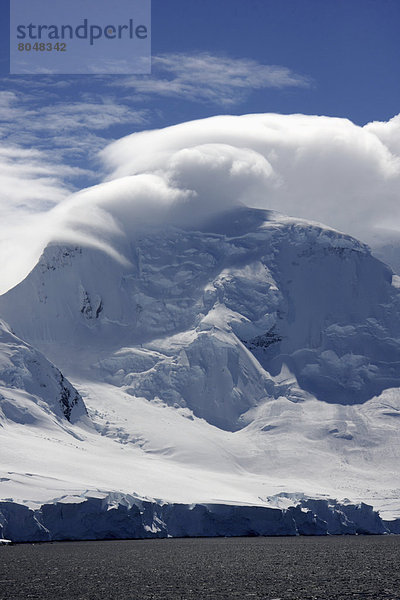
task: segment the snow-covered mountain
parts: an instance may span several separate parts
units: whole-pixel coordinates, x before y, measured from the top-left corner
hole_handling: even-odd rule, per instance
[[[333,497],[369,502],[387,517],[400,516],[400,491],[398,481],[400,462],[400,346],[399,279],[359,241],[321,225],[285,217],[273,212],[239,207],[214,216],[197,226],[142,227],[119,248],[127,260],[121,263],[98,248],[49,245],[28,278],[0,298],[0,313],[16,334],[44,353],[63,372],[63,376],[46,362],[58,385],[70,391],[77,422],[61,429],[58,422],[43,429],[25,416],[23,429],[13,411],[5,412],[4,426],[0,429],[3,471],[0,496],[33,505],[66,495],[81,496],[87,490],[100,490],[188,504],[198,502],[279,506],[282,498]],[[17,387],[48,404],[59,419],[60,403],[56,388],[40,388],[41,375],[28,366],[28,374]],[[6,331],[4,356],[9,357],[12,347],[27,353],[29,347]],[[90,421],[84,418],[84,405],[64,379],[69,377],[87,405]]]
[[[4,322],[0,320],[0,426],[5,421],[16,423],[22,425],[50,426],[55,425],[63,426],[65,420],[74,424],[80,420],[86,421],[86,409],[80,395],[58,369],[52,364],[39,352],[13,334],[9,327]]]

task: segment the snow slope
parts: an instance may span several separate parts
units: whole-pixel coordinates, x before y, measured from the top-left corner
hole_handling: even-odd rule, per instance
[[[334,497],[369,502],[386,517],[400,516],[400,492],[398,481],[400,462],[400,337],[399,290],[390,270],[355,239],[323,226],[261,210],[236,208],[201,224],[197,229],[180,227],[145,228],[122,241],[119,250],[128,259],[124,264],[95,248],[48,246],[31,275],[0,299],[0,315],[9,322],[16,334],[43,352],[67,375],[84,399],[92,425],[81,419],[67,428],[51,425],[47,431],[26,420],[23,429],[9,413],[0,430],[2,472],[0,497],[34,505],[68,494],[79,496],[87,490],[101,490],[189,504],[195,502],[279,506],[282,491],[293,502],[302,497]]]
[[[50,420],[54,424],[64,424],[65,420],[72,423],[80,421],[87,422],[86,411],[82,398],[60,371],[39,352],[13,334],[7,324],[0,320],[0,427],[4,421],[10,421],[22,425],[33,424],[39,426]]]

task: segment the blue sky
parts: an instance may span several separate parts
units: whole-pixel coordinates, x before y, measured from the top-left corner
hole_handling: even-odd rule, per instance
[[[95,182],[99,176],[97,152],[109,141],[135,131],[218,114],[238,114],[258,112],[299,113],[346,117],[361,125],[374,120],[388,120],[399,112],[400,88],[400,1],[391,0],[152,0],[152,40],[153,70],[151,76],[8,76],[8,0],[0,0],[2,13],[1,28],[0,133],[5,143],[25,149],[34,148],[50,155],[54,161],[64,165],[64,181],[75,188]]]

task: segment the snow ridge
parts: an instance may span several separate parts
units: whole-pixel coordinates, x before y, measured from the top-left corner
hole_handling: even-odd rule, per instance
[[[22,424],[31,422],[39,418],[39,410],[42,414],[53,415],[59,419],[64,418],[70,422],[76,422],[86,415],[86,409],[82,399],[77,391],[56,367],[52,364],[39,352],[13,334],[11,330],[4,321],[0,321],[0,421],[6,419]]]

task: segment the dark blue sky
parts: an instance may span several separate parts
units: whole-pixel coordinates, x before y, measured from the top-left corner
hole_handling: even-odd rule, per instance
[[[259,91],[250,98],[244,110],[253,111],[302,112],[348,117],[361,124],[371,120],[385,120],[398,113],[400,104],[400,1],[394,0],[153,0],[153,52],[189,52],[203,50],[226,53],[235,58],[243,57],[252,58],[264,64],[281,65],[313,79],[314,85],[308,90],[287,90],[283,92]]]
[[[385,120],[399,112],[400,88],[400,0],[152,0],[152,42],[153,54],[206,52],[238,59],[253,59],[262,64],[283,66],[298,74],[308,77],[312,82],[309,88],[259,89],[250,94],[245,101],[227,112],[299,112],[347,117],[360,124],[373,120]],[[168,109],[162,104],[166,120],[170,122],[227,111],[203,102],[199,106],[180,98],[171,101]],[[1,33],[1,46],[2,72],[6,73],[8,15],[7,0],[0,0],[2,8]],[[76,94],[89,92],[98,85],[92,78],[80,79]],[[6,85],[18,84],[18,76],[14,76]]]

